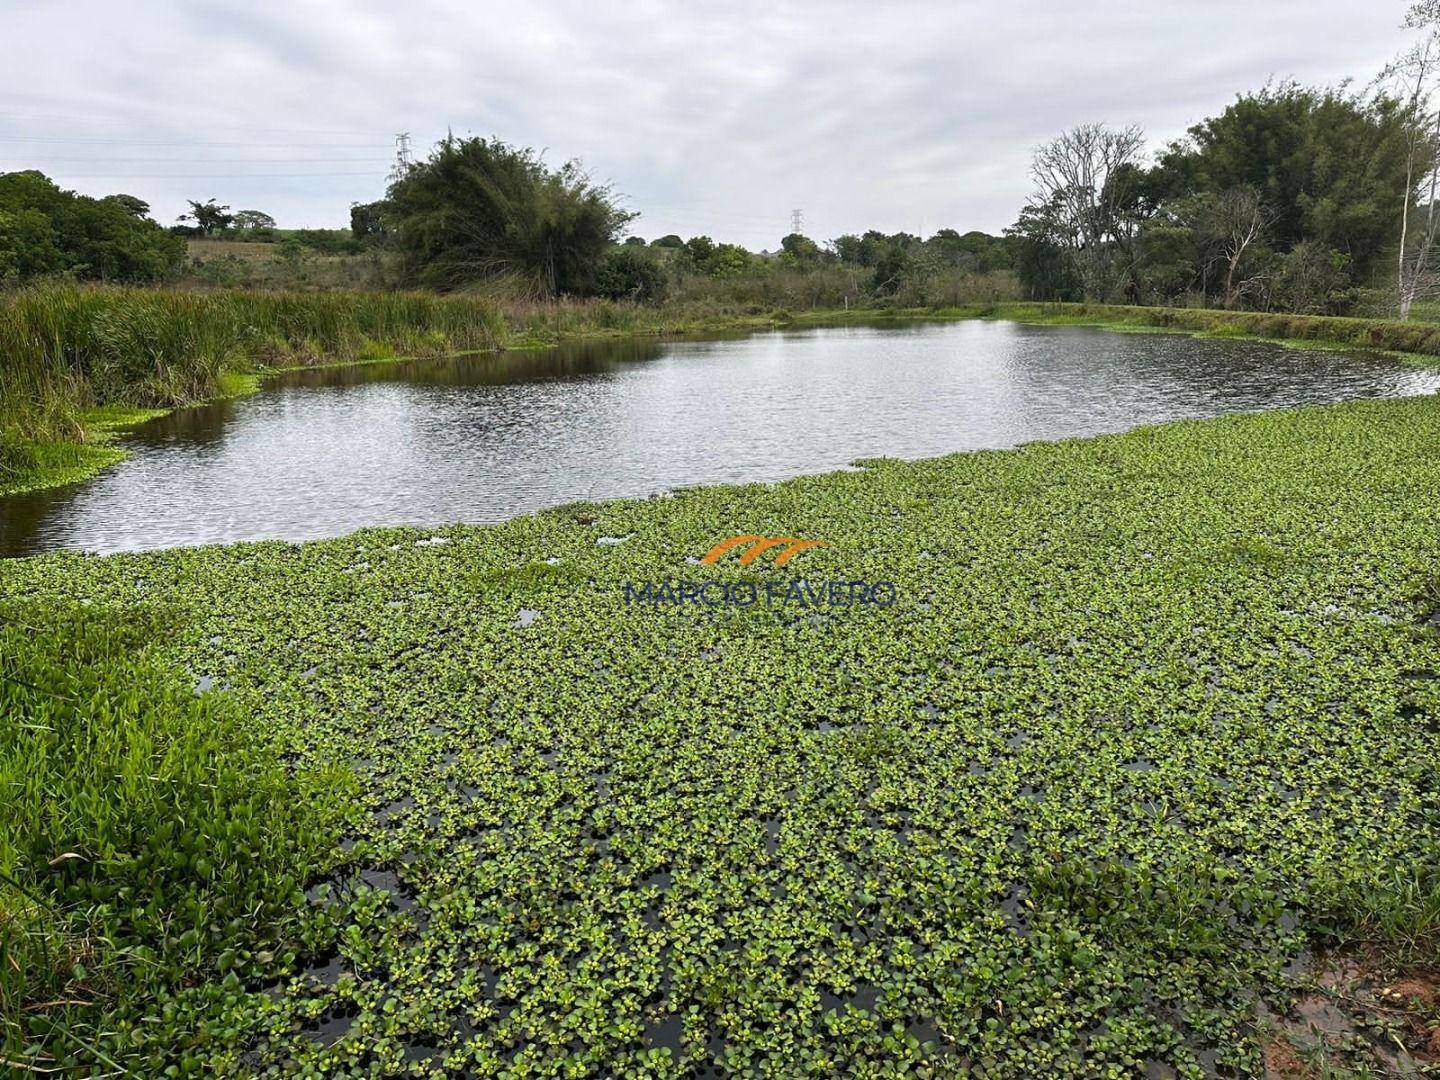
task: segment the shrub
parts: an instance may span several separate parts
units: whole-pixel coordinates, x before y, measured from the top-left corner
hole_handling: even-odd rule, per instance
[[[122,282],[153,282],[173,277],[184,263],[184,242],[148,218],[149,205],[131,196],[119,195],[97,199],[62,190],[38,171],[0,174],[0,279],[24,280],[45,274],[64,273],[76,278]]]
[[[451,289],[482,279],[508,275],[522,275],[541,295],[592,294],[604,257],[632,215],[618,208],[608,187],[594,184],[575,161],[552,170],[531,150],[512,147],[498,140],[451,138],[439,143],[429,159],[411,168],[392,184],[381,215],[399,258],[404,283]]]
[[[611,299],[657,302],[663,299],[667,290],[666,275],[655,259],[629,247],[622,247],[607,256],[598,274],[597,293]]]

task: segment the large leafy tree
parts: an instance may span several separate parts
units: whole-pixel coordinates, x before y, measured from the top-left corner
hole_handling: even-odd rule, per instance
[[[135,196],[119,195],[96,199],[61,189],[38,170],[0,174],[0,279],[22,280],[48,274],[65,274],[75,278],[124,282],[155,282],[175,275],[184,261],[184,242],[147,217],[149,206]]]
[[[236,211],[233,216],[233,225],[237,228],[248,231],[255,230],[274,230],[277,226],[277,222],[273,216],[265,212],[252,209]]]
[[[438,144],[428,159],[404,170],[391,184],[380,214],[385,234],[399,257],[399,271],[405,283],[452,289],[484,278],[515,276],[543,295],[594,293],[605,257],[626,224],[636,216],[621,209],[607,186],[595,184],[575,161],[550,169],[534,151],[510,146],[497,139],[447,137]]]
[[[1164,154],[1152,183],[1171,198],[1243,190],[1254,191],[1267,212],[1269,240],[1282,253],[1309,239],[1344,253],[1358,275],[1369,275],[1393,246],[1396,226],[1406,202],[1406,162],[1411,140],[1407,112],[1389,96],[1363,98],[1340,89],[1317,90],[1286,83],[1241,96],[1220,114],[1192,127],[1187,138],[1172,145]]]
[[[1063,208],[1054,200],[1032,202],[1023,208],[1016,224],[1005,231],[1012,245],[1016,271],[1022,289],[1028,299],[1070,301],[1083,299],[1084,282],[1071,253],[1071,234]]]

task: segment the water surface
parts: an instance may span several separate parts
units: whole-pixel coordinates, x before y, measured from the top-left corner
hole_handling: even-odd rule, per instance
[[[1112,431],[1169,419],[1440,390],[1440,369],[1418,369],[1378,355],[1294,350],[1260,343],[973,321],[894,324],[765,333],[725,340],[591,343],[554,349],[295,373],[273,380],[257,396],[178,412],[142,427],[124,441],[133,457],[80,485],[0,501],[0,555],[62,548],[110,551],[267,538],[298,540],[343,534],[366,525],[491,522],[570,501],[645,495],[688,484],[764,480],[831,470],[871,455],[910,458]]]

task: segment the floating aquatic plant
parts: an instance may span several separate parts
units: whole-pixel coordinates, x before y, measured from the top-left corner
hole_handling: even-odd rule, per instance
[[[870,461],[859,471],[548,512],[495,527],[368,531],[312,545],[265,543],[97,559],[57,554],[0,568],[0,599],[37,605],[62,595],[112,609],[161,601],[184,613],[184,634],[162,651],[188,695],[196,681],[267,734],[296,771],[345,765],[358,779],[344,844],[308,868],[304,939],[244,964],[239,987],[185,1013],[156,998],[151,1016],[107,1027],[111,1057],[143,1030],[145,1062],[279,1075],[1077,1075],[1250,1075],[1260,1069],[1255,1000],[1286,993],[1289,961],[1324,934],[1415,930],[1413,885],[1435,881],[1440,637],[1430,625],[1440,548],[1440,405],[1428,398],[1236,417],[924,462]],[[784,568],[719,561],[706,572],[728,583],[772,576],[895,582],[897,602],[810,614],[778,609],[625,604],[623,582],[694,577],[693,558],[737,533],[825,539]],[[209,964],[200,986],[224,985],[225,973]]]

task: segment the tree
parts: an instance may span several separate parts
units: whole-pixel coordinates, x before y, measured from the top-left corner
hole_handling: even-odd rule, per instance
[[[121,193],[104,197],[104,201],[110,202],[118,206],[135,218],[146,219],[150,213],[150,205],[139,197]]]
[[[821,262],[822,254],[819,245],[812,240],[799,233],[792,233],[781,239],[781,251],[791,262],[802,265],[811,265]]]
[[[911,261],[909,253],[903,244],[892,244],[887,246],[876,263],[872,277],[871,290],[878,295],[893,295],[898,291],[903,280],[911,267]]]
[[[276,220],[270,215],[264,212],[256,210],[240,210],[233,215],[232,222],[234,227],[245,230],[270,229],[275,229],[277,225]]]
[[[1115,129],[1097,123],[1078,126],[1062,134],[1036,151],[1031,172],[1037,188],[1036,203],[1046,207],[1054,219],[1054,234],[1061,247],[1075,259],[1087,297],[1105,299],[1113,286],[1112,266],[1115,246],[1134,234],[1122,208],[1132,196],[1128,186],[1136,177],[1135,163],[1144,142],[1143,132],[1136,126]]]
[[[204,203],[194,200],[186,200],[191,209],[188,213],[180,215],[177,220],[182,221],[193,221],[202,235],[208,236],[218,231],[223,231],[230,226],[235,219],[229,212],[230,206],[217,204],[216,199],[212,197]]]
[[[706,263],[704,272],[712,278],[725,279],[742,277],[751,270],[753,262],[751,254],[741,246],[728,243],[722,243],[715,246]]]
[[[849,234],[838,237],[831,243],[840,261],[868,268],[875,267],[895,239],[875,230],[868,230],[859,237]]]
[[[77,279],[128,282],[151,282],[163,280],[177,273],[185,258],[185,243],[142,214],[143,201],[124,195],[96,199],[61,189],[37,170],[0,174],[0,278],[23,280],[47,274],[63,274]]]
[[[1389,261],[1406,198],[1405,162],[1412,130],[1402,102],[1382,93],[1365,98],[1342,89],[1315,90],[1285,83],[1241,96],[1217,116],[1202,121],[1163,154],[1154,184],[1169,200],[1245,187],[1255,190],[1270,213],[1269,234],[1272,245],[1283,254],[1307,239],[1346,253],[1356,273],[1369,277]]]
[[[684,243],[683,251],[691,266],[696,272],[704,273],[709,262],[713,258],[716,247],[715,242],[708,236],[694,236]]]
[[[1014,245],[1016,273],[1027,299],[1069,301],[1079,299],[1084,295],[1084,285],[1069,247],[1069,226],[1064,222],[1062,209],[1053,202],[1032,202],[1022,209],[1018,221],[1005,232]]]
[[[398,258],[402,282],[452,289],[480,279],[504,275],[515,276],[542,295],[593,293],[602,262],[624,226],[636,216],[619,208],[608,186],[595,184],[575,161],[552,170],[531,150],[510,146],[497,139],[447,137],[437,145],[428,159],[410,167],[390,184],[382,215]]]
[[[1400,320],[1408,320],[1416,298],[1436,292],[1433,254],[1437,238],[1437,183],[1440,179],[1436,150],[1440,143],[1440,110],[1433,105],[1440,77],[1440,0],[1424,0],[1409,7],[1404,26],[1421,32],[1421,38],[1382,73],[1382,79],[1398,84],[1408,122],[1405,161],[1405,193],[1399,227],[1397,291]],[[1424,214],[1412,239],[1411,216],[1418,189],[1425,188]]]
[[[625,238],[623,245],[633,247],[645,247],[647,244],[643,237],[632,235]]]
[[[62,265],[62,256],[55,243],[55,237],[50,221],[43,212],[35,209],[22,209],[8,210],[0,208],[0,282],[21,281],[58,271]]]
[[[1225,266],[1223,303],[1226,309],[1234,308],[1237,295],[1237,271],[1246,255],[1264,237],[1268,216],[1256,191],[1249,187],[1237,187],[1216,195],[1208,196],[1199,201],[1194,219],[1197,235],[1217,248]]]
[[[1350,277],[1347,256],[1316,241],[1307,241],[1296,245],[1284,259],[1275,287],[1275,299],[1288,310],[1302,314],[1336,314],[1350,303]]]
[[[968,272],[981,273],[1013,268],[1013,258],[1005,239],[977,231],[971,231],[962,235],[952,228],[939,229],[926,243],[925,247],[935,253],[945,265]]]
[[[684,247],[684,242],[681,237],[675,234],[666,234],[651,242],[651,246],[657,247],[677,249]]]
[[[383,240],[386,234],[384,219],[385,200],[368,203],[352,203],[350,212],[351,230],[353,238],[362,244],[374,244]]]

